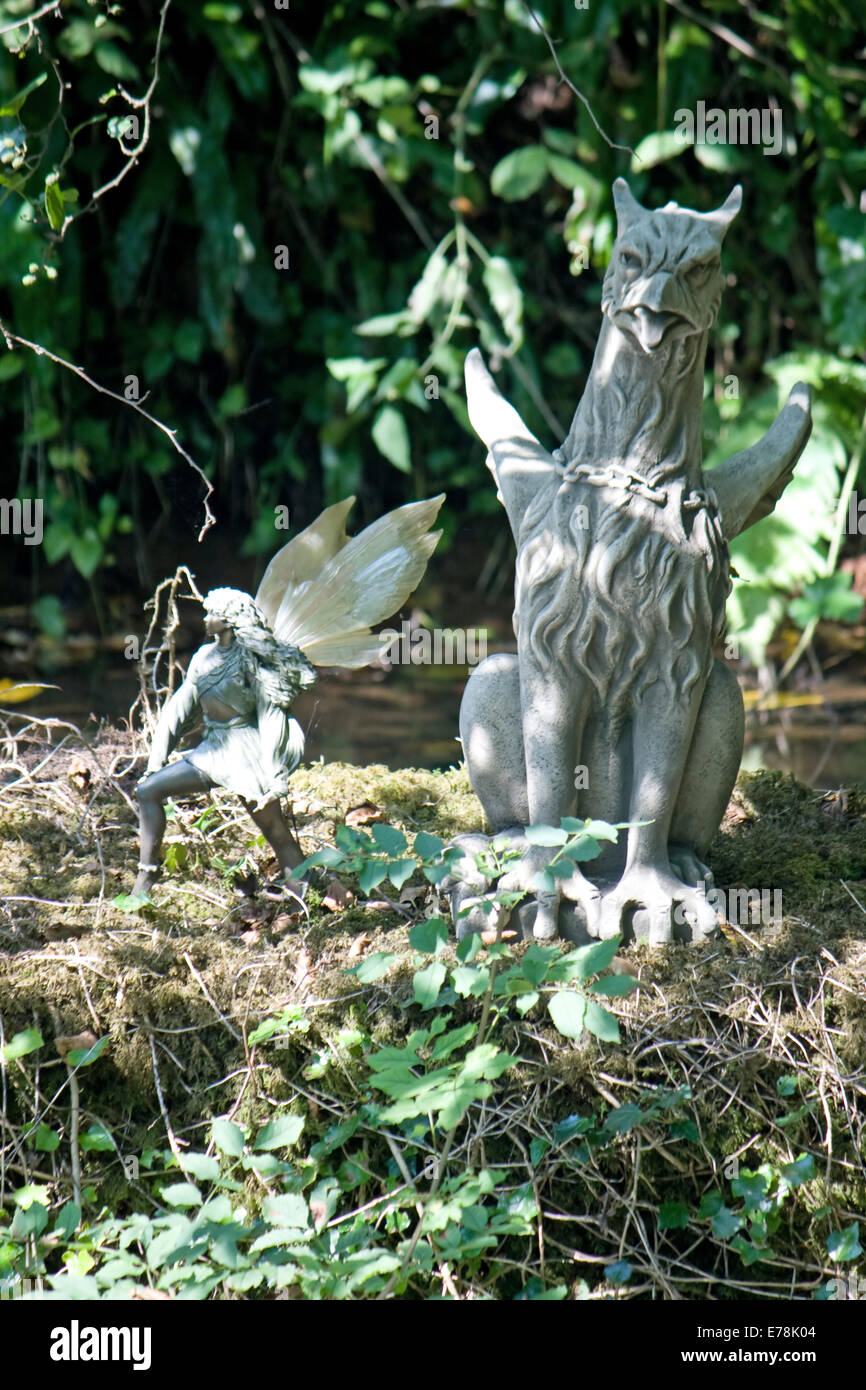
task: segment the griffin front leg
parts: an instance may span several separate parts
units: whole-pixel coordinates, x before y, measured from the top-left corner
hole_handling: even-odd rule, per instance
[[[558,679],[556,671],[542,671],[524,650],[521,654],[521,704],[527,774],[527,792],[530,824],[558,827],[563,817],[574,814],[576,807],[574,772],[577,751],[585,724],[590,692],[580,678],[570,680]],[[553,892],[538,892],[534,877],[547,863],[551,851],[537,847],[530,850],[514,875],[514,887],[535,894],[538,905],[532,934],[540,941],[557,936],[557,919],[561,895],[559,883]],[[600,895],[575,866],[575,872],[569,882],[569,895],[584,902],[588,920],[593,916],[592,903],[600,904]]]

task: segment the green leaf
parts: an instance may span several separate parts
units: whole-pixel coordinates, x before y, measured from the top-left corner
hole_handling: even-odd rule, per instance
[[[662,1203],[659,1209],[658,1225],[660,1229],[681,1229],[687,1226],[690,1216],[688,1207],[680,1201]]]
[[[793,1163],[782,1165],[780,1169],[780,1179],[787,1187],[792,1189],[813,1179],[815,1175],[814,1157],[810,1154],[805,1154]]]
[[[797,1079],[796,1075],[786,1075],[779,1078],[776,1083],[776,1090],[779,1095],[785,1097],[789,1097],[795,1095],[797,1091]]]
[[[548,153],[541,145],[531,145],[511,152],[498,162],[491,173],[490,186],[494,194],[508,201],[517,201],[527,199],[540,188],[548,176]]]
[[[484,266],[483,281],[493,307],[501,321],[506,335],[508,352],[512,352],[519,348],[523,340],[523,294],[509,261],[502,256],[491,256]]]
[[[73,1201],[68,1201],[60,1209],[55,1220],[54,1231],[67,1240],[71,1239],[81,1220],[81,1208]]]
[[[73,1049],[66,1054],[67,1064],[77,1069],[90,1066],[98,1059],[110,1043],[110,1035],[106,1034],[89,1048]]]
[[[548,1010],[555,1026],[564,1036],[577,1039],[582,1035],[587,1005],[587,1001],[584,996],[573,991],[557,991],[548,1002]]]
[[[856,1222],[840,1231],[834,1232],[829,1235],[826,1242],[829,1255],[837,1262],[846,1262],[856,1259],[863,1253],[859,1240],[859,1223]]]
[[[633,1272],[633,1266],[627,1261],[623,1260],[604,1266],[604,1273],[609,1282],[617,1284],[622,1284],[627,1283]]]
[[[489,987],[490,979],[490,971],[485,967],[479,968],[471,965],[455,967],[452,977],[454,988],[460,997],[477,997],[486,993]]]
[[[446,975],[446,965],[440,961],[433,961],[431,964],[413,975],[413,988],[415,1000],[422,1008],[427,1009],[435,1007],[443,983]]]
[[[568,834],[564,829],[543,825],[526,826],[523,832],[528,843],[535,845],[547,847],[562,846],[568,841]]]
[[[407,881],[411,878],[417,867],[417,861],[413,859],[399,859],[388,864],[387,871],[387,876],[394,887],[399,891]]]
[[[64,201],[59,186],[58,177],[55,173],[46,177],[44,193],[46,211],[51,229],[57,232],[62,227],[65,216]]]
[[[217,1118],[212,1123],[212,1135],[214,1143],[221,1152],[231,1157],[239,1157],[243,1154],[244,1142],[244,1133],[237,1125],[224,1118]]]
[[[43,1045],[43,1039],[37,1028],[29,1028],[16,1034],[12,1038],[0,1051],[3,1061],[8,1062],[33,1052]]]
[[[170,1205],[177,1207],[189,1207],[202,1205],[202,1196],[200,1190],[193,1184],[186,1182],[181,1182],[170,1185],[162,1190],[162,1199]]]
[[[743,1218],[741,1214],[732,1212],[727,1206],[723,1206],[711,1217],[711,1226],[714,1233],[719,1239],[730,1240],[742,1226]]]
[[[629,975],[617,975],[605,977],[592,983],[589,987],[594,993],[609,997],[621,997],[629,994],[637,988],[638,981]]]
[[[301,1195],[296,1193],[288,1193],[266,1199],[262,1209],[266,1220],[272,1225],[287,1228],[304,1229],[310,1225],[309,1210],[307,1203]]]
[[[388,875],[387,865],[379,861],[367,860],[363,865],[359,874],[359,887],[364,894],[369,895]]]
[[[383,977],[398,958],[396,954],[384,952],[374,952],[369,955],[359,964],[349,969],[348,973],[354,973],[361,984],[370,984]]]
[[[216,1181],[220,1176],[220,1169],[219,1160],[214,1156],[210,1156],[200,1152],[190,1152],[183,1155],[183,1168],[199,1180]]]
[[[39,1152],[53,1152],[58,1148],[61,1141],[59,1134],[44,1123],[40,1123],[37,1129],[34,1144],[35,1149]]]
[[[257,1151],[289,1147],[295,1144],[299,1138],[305,1126],[305,1121],[302,1116],[288,1114],[280,1116],[264,1125],[258,1134],[252,1147]]]
[[[102,1124],[95,1124],[90,1126],[86,1133],[80,1136],[79,1146],[82,1151],[112,1152],[116,1148],[110,1133]]]
[[[613,1015],[591,1000],[586,1000],[585,1027],[602,1041],[620,1042],[620,1032],[617,1020]]]
[[[416,833],[412,852],[418,857],[426,860],[435,859],[442,851],[444,847],[443,842],[440,838],[423,831]]]
[[[44,71],[18,92],[0,105],[0,117],[12,117],[17,116],[28,97],[47,80],[48,73]]]
[[[680,155],[688,146],[688,142],[679,136],[676,130],[650,133],[640,141],[635,150],[631,162],[631,173],[641,173],[661,163]]]
[[[413,949],[426,954],[437,954],[448,943],[449,931],[447,923],[441,917],[433,916],[413,926],[409,931],[408,936],[409,944]]]
[[[479,932],[472,932],[458,943],[456,950],[457,960],[462,964],[469,963],[477,956],[483,943]]]
[[[586,979],[599,973],[610,965],[616,954],[622,940],[620,934],[603,941],[593,942],[576,950],[564,958],[563,964],[567,963],[578,970],[580,978]]]
[[[376,823],[372,827],[371,832],[373,840],[383,851],[392,856],[402,854],[408,847],[406,838],[401,831],[389,825]]]
[[[401,472],[411,473],[411,453],[408,429],[402,414],[397,408],[391,405],[384,405],[379,410],[374,420],[371,433],[374,443],[387,460]]]
[[[640,1107],[634,1104],[624,1104],[608,1113],[605,1119],[603,1129],[609,1133],[627,1133],[645,1118],[644,1113]]]

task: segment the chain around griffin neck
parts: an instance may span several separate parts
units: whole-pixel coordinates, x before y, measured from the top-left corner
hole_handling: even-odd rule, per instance
[[[640,496],[662,507],[667,506],[668,490],[657,487],[647,478],[635,471],[614,463],[599,467],[588,464],[578,464],[576,459],[566,463],[557,449],[552,455],[557,469],[565,482],[583,481],[595,486],[604,486],[623,492],[622,503],[626,502],[628,493]],[[718,506],[716,495],[710,487],[693,488],[682,500],[681,505],[684,511],[696,511],[703,508],[716,513]]]

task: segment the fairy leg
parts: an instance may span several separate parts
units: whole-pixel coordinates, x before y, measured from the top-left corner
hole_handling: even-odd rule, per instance
[[[265,837],[273,849],[281,871],[289,878],[292,869],[302,862],[304,857],[297,841],[291,832],[283,816],[279,799],[275,799],[257,810],[252,802],[244,800],[244,805],[257,827]]]
[[[133,888],[133,894],[148,892],[158,875],[160,850],[165,829],[166,819],[163,803],[167,797],[185,797],[204,791],[215,785],[209,777],[184,759],[165,767],[145,778],[136,789],[139,806],[140,828],[140,857],[139,872]]]

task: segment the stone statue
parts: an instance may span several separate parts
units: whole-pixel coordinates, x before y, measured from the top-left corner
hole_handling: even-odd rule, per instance
[[[389,638],[372,634],[371,627],[391,616],[418,585],[441,533],[430,531],[444,496],[392,510],[350,541],[344,527],[354,497],[334,505],[272,557],[255,597],[227,587],[211,591],[204,600],[206,630],[214,640],[193,654],[184,681],[163,707],[153,738],[146,774],[138,784],[141,854],[133,894],[148,893],[159,873],[159,853],[165,828],[164,799],[194,795],[218,784],[238,795],[272,848],[290,892],[300,891],[291,874],[304,857],[282,814],[280,800],[303,753],[305,736],[289,710],[298,693],[317,680],[316,666],[361,667],[378,658]],[[206,737],[171,764],[167,760],[186,730],[200,714]]]
[[[811,430],[809,389],[799,383],[765,437],[705,475],[701,466],[701,412],[707,335],[718,313],[723,283],[719,259],[724,236],[741,203],[740,187],[714,212],[698,213],[670,203],[659,211],[646,210],[620,178],[613,185],[618,233],[602,289],[603,322],[586,388],[563,446],[549,454],[497,390],[477,349],[468,354],[466,373],[469,416],[483,442],[517,545],[514,622],[519,654],[495,654],[474,669],[462,700],[460,728],[469,775],[494,831],[510,830],[522,857],[499,887],[532,895],[545,853],[522,840],[519,828],[578,815],[631,825],[626,844],[608,845],[586,877],[577,863],[554,893],[535,893],[534,936],[544,940],[563,930],[579,939],[634,933],[655,943],[705,937],[718,926],[707,896],[713,878],[703,859],[728,802],[744,746],[743,701],[734,675],[712,652],[724,633],[726,597],[731,586],[728,541],[771,511],[791,476]]]

